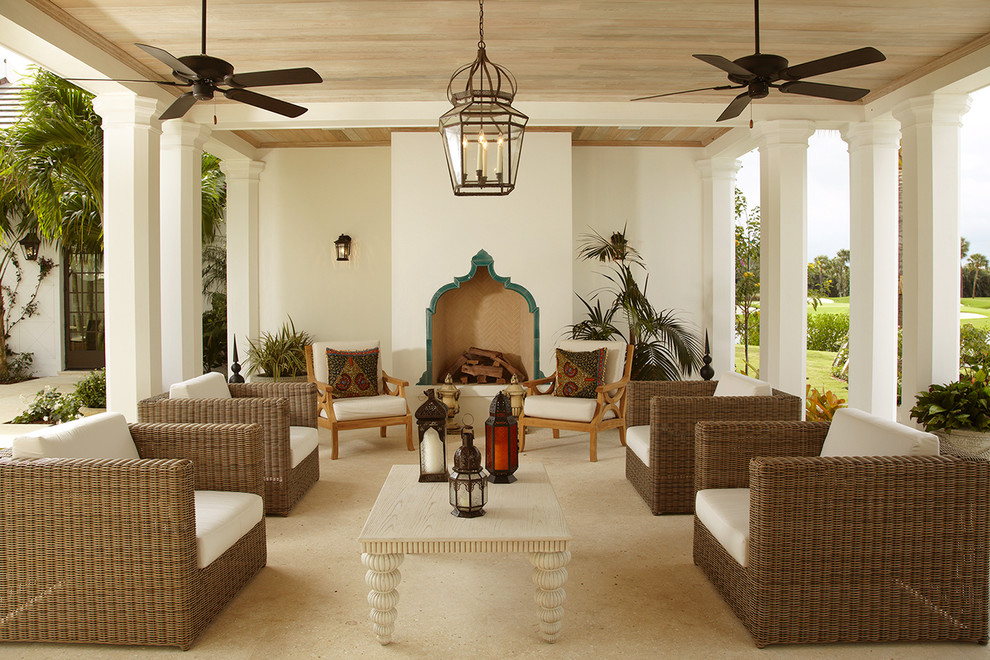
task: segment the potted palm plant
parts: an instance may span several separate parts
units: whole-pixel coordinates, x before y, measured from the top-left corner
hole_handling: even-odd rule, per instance
[[[277,333],[263,332],[257,343],[250,340],[247,355],[249,365],[247,373],[254,381],[271,379],[276,382],[280,381],[305,380],[306,372],[305,347],[312,342],[311,336],[303,331],[297,331],[290,316]]]
[[[982,458],[990,458],[990,386],[986,372],[981,370],[970,376],[961,377],[960,380],[943,385],[931,385],[928,390],[916,394],[916,404],[909,415],[923,425],[926,430],[935,434],[948,446]]]
[[[656,309],[647,297],[648,273],[640,287],[635,269],[647,270],[640,253],[628,243],[624,226],[622,231],[615,231],[607,238],[596,232],[584,235],[578,252],[580,259],[608,263],[608,268],[604,275],[608,283],[593,294],[590,301],[578,296],[588,312],[588,318],[570,327],[572,339],[603,340],[621,339],[634,346],[633,362],[631,376],[632,380],[678,380],[701,366],[701,342],[688,325],[679,319],[673,310]],[[622,331],[622,325],[629,330],[627,334]]]

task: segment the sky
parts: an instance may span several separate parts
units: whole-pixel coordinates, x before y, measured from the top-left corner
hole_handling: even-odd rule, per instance
[[[849,169],[847,148],[837,131],[817,131],[809,141],[808,166],[808,260],[820,255],[832,257],[841,249],[849,249]],[[962,118],[961,153],[960,235],[970,241],[970,253],[990,254],[990,86],[972,94],[970,110]],[[742,166],[737,176],[737,185],[743,192],[750,208],[759,205],[759,153],[754,150],[740,159]]]
[[[841,249],[849,249],[849,167],[846,146],[837,131],[817,131],[809,141],[808,176],[808,259],[821,255],[832,257]],[[970,253],[979,253],[990,256],[990,86],[971,95],[971,108],[963,118],[961,141],[961,171],[960,234],[971,242]],[[736,184],[744,193],[750,208],[759,205],[759,153],[754,150],[740,159],[741,165]],[[28,61],[0,48],[6,64],[6,75],[12,80],[19,74],[27,73]]]

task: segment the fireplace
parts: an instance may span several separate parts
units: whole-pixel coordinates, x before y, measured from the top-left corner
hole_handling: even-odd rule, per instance
[[[426,368],[418,384],[427,385],[440,382],[447,370],[475,348],[496,354],[527,378],[542,377],[539,362],[539,309],[528,290],[495,273],[493,258],[482,249],[472,258],[469,272],[464,277],[457,277],[436,291],[426,312],[427,333]]]

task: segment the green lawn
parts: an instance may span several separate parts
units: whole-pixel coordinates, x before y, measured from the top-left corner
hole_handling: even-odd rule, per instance
[[[830,390],[838,397],[842,399],[848,399],[848,383],[835,378],[831,375],[831,366],[836,353],[821,351],[807,351],[807,383],[821,392]],[[736,345],[736,363],[737,371],[743,371],[743,345]],[[759,347],[750,345],[749,350],[750,363],[758,364],[759,358]],[[793,393],[803,398],[804,393]],[[749,375],[756,376],[751,370]]]

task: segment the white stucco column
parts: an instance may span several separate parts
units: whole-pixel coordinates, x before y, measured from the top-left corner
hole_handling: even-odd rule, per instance
[[[898,243],[898,172],[899,124],[891,118],[847,125],[841,134],[848,144],[850,164],[850,292],[849,377],[849,406],[894,421],[896,414]]]
[[[960,162],[959,135],[962,115],[969,109],[969,97],[965,95],[937,95],[908,99],[894,108],[893,115],[901,123],[902,189],[902,401],[898,411],[898,420],[910,424],[909,412],[915,401],[915,394],[933,384],[957,380],[959,373],[959,322],[960,234],[959,226]]]
[[[779,389],[804,398],[806,381],[807,307],[807,158],[808,140],[815,130],[812,122],[796,120],[779,120],[759,123],[753,132],[759,143],[761,179],[760,348],[760,377]]]
[[[201,125],[175,119],[162,122],[161,153],[161,227],[162,389],[167,390],[170,385],[203,374],[202,312],[203,308],[202,283],[202,162],[203,146],[211,129]]]
[[[137,421],[137,402],[161,391],[161,339],[159,203],[159,123],[156,118],[156,101],[149,98],[117,93],[100,95],[94,99],[94,110],[101,116],[104,135],[104,256],[106,339],[106,360],[109,410],[124,413],[129,421]]]
[[[737,172],[740,166],[736,159],[722,157],[698,161],[697,166],[702,178],[703,242],[703,330],[709,330],[712,363],[716,376],[727,371],[734,371],[735,353],[735,303],[734,194]]]
[[[232,360],[233,337],[238,337],[238,351],[242,364],[248,345],[247,339],[257,340],[260,334],[259,291],[259,179],[264,166],[263,162],[247,159],[226,159],[220,164],[226,178],[227,197],[226,218],[227,262],[227,297],[228,365]]]

